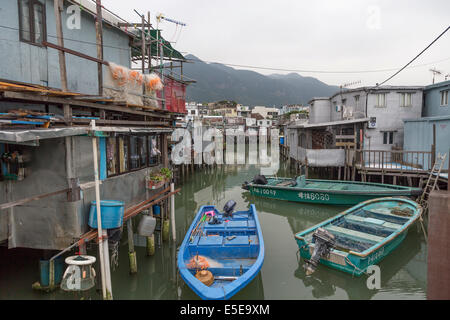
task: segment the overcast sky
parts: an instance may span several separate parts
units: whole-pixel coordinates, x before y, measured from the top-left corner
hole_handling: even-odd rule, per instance
[[[342,0],[305,1],[295,0],[239,0],[192,0],[188,1],[174,0],[102,0],[105,6],[130,22],[140,21],[133,9],[145,13],[150,10],[152,23],[156,23],[155,15],[162,13],[168,18],[184,22],[188,25],[182,28],[165,21],[160,24],[165,40],[178,41],[172,45],[184,54],[190,53],[205,61],[281,69],[325,71],[361,71],[387,69],[395,69],[390,71],[366,73],[327,73],[297,72],[302,75],[315,77],[328,84],[339,85],[352,82],[361,81],[357,86],[374,85],[385,80],[413,58],[450,25],[450,0],[417,1],[413,0],[382,1]],[[450,30],[441,38],[406,69],[386,84],[391,85],[426,85],[432,83],[432,74],[428,69],[435,68],[444,74],[436,76],[436,82],[444,80],[444,75],[450,73]],[[247,68],[263,74],[280,73],[286,74],[290,72]]]

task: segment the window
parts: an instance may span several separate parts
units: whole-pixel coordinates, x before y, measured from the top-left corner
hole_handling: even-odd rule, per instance
[[[44,4],[37,0],[18,0],[19,6],[19,20],[20,36],[20,40],[24,42],[40,45],[46,40],[46,28],[45,9]]]
[[[131,170],[138,169],[140,166],[140,158],[138,146],[138,137],[136,136],[130,136],[130,168]]]
[[[117,143],[116,138],[112,137],[114,138],[107,138],[107,175],[109,176],[116,175],[118,172],[118,167],[117,169],[118,164],[117,159]]]
[[[146,167],[158,165],[161,163],[160,141],[160,135],[141,135],[137,136],[129,135],[119,135],[121,136],[107,138],[107,158],[107,176],[109,177],[141,169]]]
[[[379,93],[377,94],[376,95],[376,102],[375,106],[378,107],[386,107],[386,93]]]
[[[346,105],[347,99],[342,99],[341,102],[342,100],[342,105]]]
[[[360,95],[355,95],[354,97],[355,101],[355,105],[357,109],[359,106]]]
[[[412,105],[412,94],[410,93],[400,93],[400,106],[403,107],[408,107]]]
[[[440,105],[443,106],[448,105],[448,90],[444,90],[446,91],[441,91],[441,101]]]
[[[139,153],[140,157],[140,167],[146,167],[148,163],[148,150],[147,137],[145,136],[142,136],[138,137]]]
[[[160,141],[159,136],[148,136],[149,156],[149,165],[152,166],[157,165],[161,162]]]
[[[306,137],[305,133],[299,133],[298,136],[298,147],[306,147]]]
[[[128,171],[128,162],[129,164],[128,157],[128,152],[129,148],[128,147],[128,143],[129,141],[127,136],[122,136],[118,138],[119,144],[119,173],[124,173]]]
[[[383,132],[383,144],[389,144],[389,145],[393,144],[393,140],[394,132],[392,131],[386,131],[388,132]]]

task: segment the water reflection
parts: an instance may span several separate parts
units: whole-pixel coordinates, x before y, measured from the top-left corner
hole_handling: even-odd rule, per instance
[[[119,249],[119,267],[111,272],[114,299],[200,299],[178,275],[176,268],[176,249],[181,243],[198,209],[204,204],[213,204],[222,209],[226,202],[231,199],[236,201],[238,210],[248,208],[251,203],[255,204],[259,216],[266,248],[265,261],[261,272],[243,289],[232,298],[235,299],[394,299],[424,299],[426,290],[426,267],[427,249],[422,235],[414,226],[402,244],[379,264],[381,271],[381,290],[369,290],[366,286],[367,277],[355,278],[348,274],[322,266],[310,277],[306,277],[302,266],[304,261],[298,262],[296,255],[298,248],[293,235],[344,211],[347,207],[307,204],[268,199],[254,196],[240,187],[245,180],[249,181],[261,171],[254,165],[223,166],[205,167],[185,177],[181,185],[183,191],[175,197],[176,213],[176,247],[170,242],[156,243],[156,251],[154,256],[147,256],[145,247],[136,246],[138,274],[129,275],[127,235],[125,230]],[[11,259],[3,259],[0,266],[1,274],[8,275],[7,279],[0,279],[0,299],[102,299],[101,289],[99,285],[85,293],[76,295],[59,290],[49,294],[34,291],[30,289],[31,284],[38,279],[38,258],[25,254]],[[286,163],[282,163],[277,176],[293,177]],[[96,256],[98,250],[96,245],[92,245],[88,253]]]
[[[242,194],[247,203],[254,203],[258,211],[262,211],[286,217],[291,227],[293,234],[297,233],[313,226],[337,214],[346,209],[346,207],[338,206],[333,206],[317,204],[298,203],[279,200],[268,199],[252,195],[247,191]]]

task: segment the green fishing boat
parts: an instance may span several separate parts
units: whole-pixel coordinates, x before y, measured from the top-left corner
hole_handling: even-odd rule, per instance
[[[316,203],[335,205],[354,205],[367,200],[383,197],[398,196],[414,197],[420,195],[422,191],[420,188],[407,187],[387,184],[364,182],[348,181],[305,179],[304,175],[294,178],[266,177],[262,175],[257,175],[250,183],[246,182],[242,185],[243,189],[249,190],[252,195],[275,199],[299,202]]]
[[[418,220],[422,212],[422,207],[414,201],[404,198],[394,198],[390,197],[370,200],[357,205],[319,224],[294,235],[300,250],[300,256],[306,260],[305,267],[307,275],[313,273],[320,264],[358,276],[366,273],[369,266],[376,264],[398,247],[407,235],[409,227]]]

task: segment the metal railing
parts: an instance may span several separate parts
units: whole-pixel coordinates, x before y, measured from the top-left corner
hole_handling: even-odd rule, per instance
[[[381,170],[395,172],[405,172],[409,171],[418,172],[428,172],[434,162],[434,152],[430,151],[416,151],[394,150],[356,150],[356,163],[361,169],[368,170],[375,170],[373,171]]]

